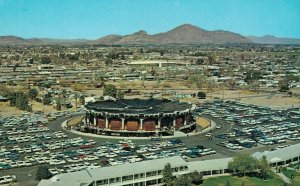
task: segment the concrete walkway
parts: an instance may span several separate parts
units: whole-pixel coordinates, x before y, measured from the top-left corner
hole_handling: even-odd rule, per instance
[[[67,122],[69,119],[65,121],[61,124],[62,129],[73,133],[76,134],[89,137],[101,138],[110,139],[149,139],[149,137],[132,137],[114,136],[109,136],[101,135],[97,134],[85,133],[71,129],[72,130],[67,130],[66,127]],[[211,130],[215,129],[216,125],[216,124],[214,121],[210,120],[211,126],[207,128],[198,132],[194,132],[188,133],[188,136],[193,136],[208,132]],[[187,134],[179,131],[175,131],[174,135],[172,136],[163,136],[159,138],[165,139],[178,138],[187,137]]]
[[[289,178],[285,176],[282,172],[278,173],[280,172],[276,172],[276,170],[272,168],[271,170],[281,178],[285,183],[290,184],[291,184],[291,182]]]

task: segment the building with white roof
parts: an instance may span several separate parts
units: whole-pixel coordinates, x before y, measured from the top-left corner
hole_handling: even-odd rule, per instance
[[[273,166],[282,166],[287,165],[291,163],[294,163],[299,162],[300,156],[300,143],[293,145],[283,148],[273,151],[257,152],[252,155],[254,157],[257,159],[263,158],[262,157],[262,156],[266,156],[266,158],[272,167]]]
[[[201,173],[205,176],[218,175],[223,175],[231,172],[228,168],[228,164],[233,158],[227,158],[208,160],[202,160],[187,162],[179,156],[165,158],[145,161],[115,166],[97,168],[75,172],[56,175],[48,180],[42,180],[37,186],[100,186],[104,185],[119,186],[139,186],[158,185],[162,185],[163,170],[166,164],[170,163],[174,176],[184,175],[196,171]],[[299,162],[300,154],[300,144],[297,144],[273,151],[259,152],[254,153],[252,156],[258,159],[265,155],[271,166],[287,165],[291,163]]]
[[[133,185],[137,186],[152,185],[157,185],[161,183],[162,171],[167,163],[170,163],[171,167],[174,171],[173,175],[176,176],[189,173],[188,168],[188,163],[179,156],[173,157],[139,162],[114,166],[97,168],[97,169],[84,170],[76,172],[61,174],[55,176],[48,180],[42,180],[38,186],[80,186],[111,185],[118,186]]]

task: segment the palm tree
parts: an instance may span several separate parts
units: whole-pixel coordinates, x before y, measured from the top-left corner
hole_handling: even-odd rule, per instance
[[[77,105],[78,95],[76,92],[74,96],[76,109],[77,109]]]

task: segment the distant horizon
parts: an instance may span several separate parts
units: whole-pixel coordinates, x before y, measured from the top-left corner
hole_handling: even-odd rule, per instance
[[[42,37],[30,37],[28,38],[16,35],[0,35],[1,36],[12,36],[19,37],[25,39],[44,39],[61,40],[96,40],[106,36],[113,35],[125,36],[127,35],[134,34],[134,33],[142,30],[143,31],[147,32],[148,35],[153,35],[166,32],[169,31],[169,30],[157,32],[157,33],[150,34],[146,31],[148,30],[141,29],[128,34],[123,35],[119,34],[110,34],[98,37],[99,38],[60,38]],[[278,38],[287,38],[296,39],[300,39],[300,36],[299,38],[293,37],[279,37],[275,35],[267,34],[265,35],[243,35],[241,36],[250,37],[261,37],[270,36]],[[213,30],[208,30],[203,28],[196,25],[192,25],[195,26],[208,31],[228,31],[233,33],[240,34],[240,33],[233,32],[229,30],[223,30],[219,29]],[[170,29],[171,30],[182,25],[188,24],[190,23],[184,23],[182,24]],[[191,25],[193,24],[189,24]]]
[[[267,35],[283,38],[300,38],[300,1],[296,0],[283,1],[281,0],[253,0],[249,1],[245,0],[204,0],[200,1],[194,0],[164,0],[166,1],[152,0],[143,1],[135,0],[114,0],[106,1],[88,0],[84,1],[78,0],[0,0],[0,36],[15,36],[29,39],[33,38],[46,39],[81,39],[94,40],[111,34],[125,36],[141,30],[145,30],[150,35],[168,31],[183,24],[190,24],[209,31],[218,30],[230,31],[245,36],[254,36],[261,37]]]

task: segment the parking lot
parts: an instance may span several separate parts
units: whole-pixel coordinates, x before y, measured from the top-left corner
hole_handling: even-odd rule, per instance
[[[61,129],[61,123],[72,115],[77,115],[81,113],[61,112],[54,113],[48,116],[43,116],[41,112],[33,115],[24,114],[19,117],[15,117],[1,118],[0,123],[1,140],[0,159],[0,176],[16,176],[16,181],[21,183],[34,180],[37,168],[41,165],[47,165],[53,175],[61,173],[78,171],[84,169],[91,169],[104,166],[110,166],[147,160],[175,156],[180,156],[189,161],[201,159],[211,159],[234,156],[239,153],[252,153],[257,151],[272,150],[299,142],[300,138],[299,130],[300,120],[300,115],[299,108],[295,108],[287,110],[279,110],[275,111],[265,107],[260,107],[253,105],[248,105],[237,102],[229,101],[225,102],[221,101],[214,101],[216,102],[205,103],[198,106],[195,114],[210,119],[216,123],[216,128],[204,134],[166,140],[167,139],[129,140],[108,139],[82,136]]]
[[[198,112],[207,117],[210,117],[218,123],[216,131],[221,130],[213,135],[217,145],[224,147],[231,150],[237,150],[249,149],[259,147],[265,147],[269,150],[274,150],[274,145],[277,148],[282,148],[289,144],[297,143],[300,139],[300,135],[299,131],[300,127],[300,109],[298,108],[275,110],[271,110],[270,108],[253,105],[249,105],[233,101],[229,101],[225,102],[221,101],[214,101],[216,102],[205,103],[198,107]],[[224,131],[220,129],[224,126],[230,126],[230,130]]]
[[[70,113],[56,113],[57,118],[56,120],[55,115],[49,116],[56,121],[49,123],[48,119],[40,114],[30,115],[24,114],[20,117],[10,117],[1,119],[1,138],[0,161],[1,176],[11,175],[16,176],[16,180],[20,182],[27,181],[29,177],[33,180],[38,166],[43,165],[48,166],[50,171],[53,175],[62,173],[78,171],[84,169],[91,169],[104,166],[113,166],[121,164],[141,161],[174,156],[181,156],[186,159],[198,158],[207,156],[217,153],[214,149],[203,147],[200,143],[196,146],[187,146],[181,139],[161,140],[160,138],[134,142],[130,140],[111,140],[109,141],[101,139],[96,141],[85,137],[80,137],[51,128],[62,122]]]

